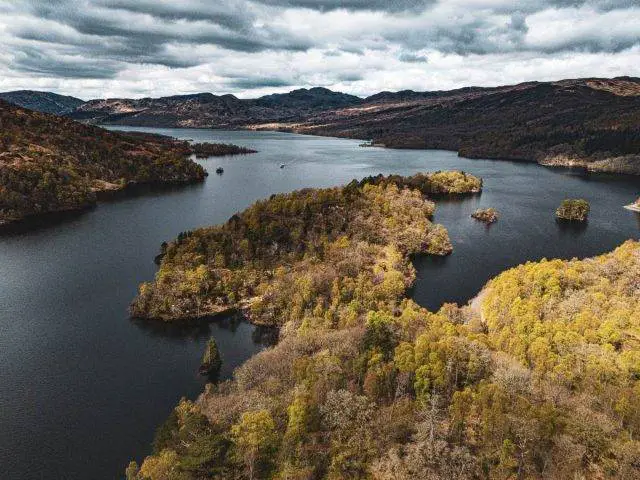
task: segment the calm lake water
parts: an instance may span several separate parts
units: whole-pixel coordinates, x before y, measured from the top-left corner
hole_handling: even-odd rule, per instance
[[[456,200],[439,200],[435,220],[448,228],[455,250],[449,258],[416,258],[419,279],[412,293],[417,302],[434,310],[444,302],[467,303],[488,279],[507,267],[544,257],[585,257],[608,251],[627,239],[640,237],[640,216],[621,208],[640,195],[640,179],[553,170],[531,164],[457,158],[456,153],[441,151],[401,151],[358,147],[359,141],[303,136],[282,133],[160,129],[145,129],[185,139],[230,142],[260,150],[255,155],[201,160],[211,174],[204,184],[171,190],[131,194],[55,225],[0,237],[0,462],[3,479],[120,479],[129,458],[141,459],[149,451],[155,428],[164,420],[181,396],[196,398],[206,382],[196,374],[206,340],[213,334],[221,348],[224,364],[222,375],[228,377],[235,366],[265,346],[265,335],[251,325],[231,319],[181,328],[129,321],[126,310],[139,282],[152,279],[157,266],[152,263],[162,241],[172,239],[182,230],[222,222],[257,199],[304,187],[332,186],[377,173],[409,174],[442,169],[461,169],[484,178],[483,194]],[[555,208],[565,197],[580,197],[591,201],[592,210],[588,224],[577,227],[555,223]],[[501,211],[500,221],[489,227],[468,217],[476,208],[492,206]],[[225,168],[222,177],[213,173],[219,165]]]

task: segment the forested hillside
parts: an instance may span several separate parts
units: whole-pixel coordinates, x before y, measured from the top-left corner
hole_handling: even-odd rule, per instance
[[[150,183],[182,183],[202,181],[206,174],[203,168],[187,158],[191,148],[184,142],[175,142],[169,138],[142,134],[121,134],[81,124],[68,119],[27,110],[0,101],[0,224],[7,223],[32,215],[83,208],[95,203],[97,191],[122,189],[131,184]]]
[[[384,94],[372,97],[359,105],[339,110],[323,112],[302,122],[280,125],[280,128],[305,133],[366,139],[395,148],[434,148],[455,150],[464,157],[533,161],[552,166],[575,166],[597,171],[640,174],[640,79],[622,77],[613,79],[582,79],[553,82],[537,82],[487,89],[465,89],[443,92]]]
[[[613,252],[595,259],[530,263],[505,272],[489,283],[480,299],[469,307],[446,305],[437,313],[428,312],[402,296],[406,267],[394,246],[385,247],[385,262],[361,274],[370,282],[365,290],[354,290],[351,283],[337,281],[324,297],[312,288],[330,265],[318,264],[288,284],[291,303],[280,315],[284,323],[278,345],[252,358],[236,372],[233,381],[209,386],[196,403],[183,399],[156,436],[153,455],[127,469],[128,479],[201,479],[208,478],[349,479],[485,479],[638,478],[640,474],[640,401],[640,243],[630,241]],[[341,250],[345,272],[352,263],[353,248],[344,237],[328,245],[334,260]],[[379,288],[397,283],[397,288]]]

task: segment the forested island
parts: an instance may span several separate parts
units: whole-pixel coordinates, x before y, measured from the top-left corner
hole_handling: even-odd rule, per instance
[[[33,215],[81,209],[94,205],[99,192],[119,190],[138,184],[182,184],[203,181],[207,172],[199,165],[188,159],[190,144],[165,137],[140,133],[119,133],[81,124],[65,118],[19,108],[0,100],[0,225],[11,223]]]
[[[291,225],[304,249],[284,248],[292,239],[271,237],[265,246],[245,243],[246,251],[265,252],[251,260],[272,272],[254,293],[261,295],[252,319],[281,325],[279,344],[247,360],[228,382],[209,386],[196,402],[183,399],[155,437],[153,454],[140,465],[133,461],[126,470],[128,480],[255,479],[371,478],[375,480],[505,478],[636,478],[639,474],[640,442],[635,439],[640,428],[640,300],[640,242],[629,241],[611,253],[588,260],[531,262],[507,271],[490,281],[477,301],[464,308],[450,303],[434,313],[422,308],[404,296],[414,274],[405,254],[422,248],[432,209],[415,190],[399,189],[395,184],[359,186],[355,183],[342,189],[310,190],[259,202],[233,221],[249,236],[277,231],[287,212],[299,212],[299,204],[319,196],[328,207],[320,216],[309,206],[315,224],[326,215],[325,225],[305,234],[300,225]],[[166,269],[159,272],[154,289],[166,282],[170,289],[182,288],[190,296],[192,289],[183,272],[174,277],[177,263],[198,272],[210,253],[218,252],[218,265],[226,263],[220,229],[207,229],[183,236],[181,244],[172,243]],[[356,228],[335,229],[341,196],[350,196],[357,207]],[[262,231],[252,228],[250,220],[272,218]],[[406,237],[397,222],[410,220]],[[374,205],[363,210],[362,201]]]
[[[361,185],[369,184],[380,185],[386,185],[393,184],[401,188],[418,189],[423,195],[451,195],[472,194],[481,193],[483,186],[482,179],[462,171],[451,170],[453,171],[438,171],[430,173],[420,173],[407,177],[396,175],[383,176],[382,174],[365,178],[358,183]]]
[[[425,192],[465,193],[478,190],[482,180],[462,172],[438,172],[407,177],[372,177],[340,187],[324,189],[309,189],[273,196],[267,200],[257,202],[245,211],[232,217],[226,224],[182,233],[176,241],[163,246],[161,265],[154,282],[141,285],[138,296],[131,306],[131,316],[169,321],[213,315],[240,308],[255,324],[281,325],[287,321],[333,323],[346,315],[354,318],[392,297],[399,297],[413,282],[415,274],[408,255],[419,253],[446,255],[453,251],[446,229],[430,222],[436,205],[423,197]]]
[[[205,142],[201,143],[194,143],[190,144],[190,148],[197,158],[205,158],[213,156],[219,156],[236,155],[256,153],[258,152],[252,149],[231,144],[214,143]]]
[[[585,199],[564,199],[556,211],[556,216],[562,220],[583,222],[586,221],[590,210],[590,205]]]

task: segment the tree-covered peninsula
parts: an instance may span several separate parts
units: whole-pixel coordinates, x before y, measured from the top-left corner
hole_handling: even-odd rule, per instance
[[[446,255],[453,251],[446,229],[429,221],[435,210],[434,203],[424,198],[420,190],[427,189],[429,174],[412,177],[374,177],[342,187],[323,189],[309,189],[278,195],[256,203],[224,224],[184,233],[163,248],[161,265],[154,282],[143,284],[131,307],[132,316],[167,320],[200,317],[240,308],[256,323],[281,325],[289,321],[312,325],[318,322],[331,325],[349,318],[355,320],[359,315],[401,297],[414,280],[415,273],[408,256],[417,253]],[[408,187],[417,181],[424,189]]]
[[[640,474],[640,340],[640,243],[629,241],[611,253],[593,259],[528,263],[505,272],[489,282],[479,299],[462,308],[450,304],[433,314],[403,296],[407,273],[402,254],[404,242],[384,246],[359,240],[363,248],[383,254],[372,269],[354,265],[353,239],[341,236],[325,246],[325,252],[347,251],[337,262],[323,263],[317,253],[307,255],[305,270],[279,284],[288,300],[277,314],[282,324],[279,344],[251,358],[235,372],[233,380],[207,388],[196,402],[182,400],[157,435],[153,452],[140,466],[132,461],[127,470],[128,480],[262,479],[366,479],[381,480],[484,479],[637,478]],[[349,272],[357,267],[344,283],[333,281],[335,268]],[[381,193],[398,187],[367,187],[362,191]],[[368,277],[363,290],[357,291],[358,278]],[[398,190],[391,196],[413,196],[412,192]],[[318,290],[322,279],[331,280]]]
[[[451,195],[472,194],[481,193],[483,186],[482,179],[462,171],[453,170],[451,171],[439,171],[428,173],[420,173],[407,177],[396,175],[385,176],[381,174],[375,176],[367,177],[360,181],[360,185],[368,184],[381,185],[385,185],[394,184],[401,188],[408,188],[418,190],[425,195]]]
[[[193,154],[198,158],[203,158],[236,155],[244,155],[253,153],[257,153],[257,151],[249,148],[232,144],[214,143],[204,142],[202,143],[194,143],[190,144],[190,148]]]
[[[68,119],[23,109],[0,101],[0,226],[33,215],[86,208],[96,203],[96,192],[118,190],[133,184],[177,184],[203,181],[206,173],[202,167],[187,158],[191,152],[188,144],[165,137],[135,133],[118,133],[78,123]]]

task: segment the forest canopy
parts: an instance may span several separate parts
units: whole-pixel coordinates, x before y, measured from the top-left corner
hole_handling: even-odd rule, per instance
[[[447,303],[437,312],[429,312],[406,297],[416,274],[408,257],[415,253],[448,254],[452,247],[445,229],[430,222],[436,206],[424,197],[430,174],[409,177],[375,177],[336,188],[302,190],[259,201],[223,225],[185,232],[163,248],[161,266],[153,283],[143,284],[131,308],[134,315],[173,321],[240,307],[253,322],[280,326],[278,344],[254,356],[234,372],[233,380],[209,385],[197,401],[183,399],[157,433],[153,453],[139,465],[133,461],[127,470],[129,480],[259,479],[370,479],[375,480],[616,478],[631,479],[640,476],[640,261],[640,242],[629,241],[610,254],[584,260],[531,262],[505,272],[489,282],[476,300],[464,307]]]
[[[285,319],[278,345],[255,356],[237,370],[232,381],[210,386],[196,402],[183,399],[158,433],[152,454],[139,466],[133,461],[127,470],[129,480],[262,479],[448,479],[638,478],[640,474],[640,342],[640,243],[629,241],[610,254],[586,260],[532,262],[507,271],[489,282],[479,300],[466,307],[445,304],[438,313],[429,312],[392,290],[378,293],[385,299],[365,311],[336,309],[337,318],[326,317],[324,306],[304,322],[299,311]],[[345,301],[340,284],[330,304]]]

